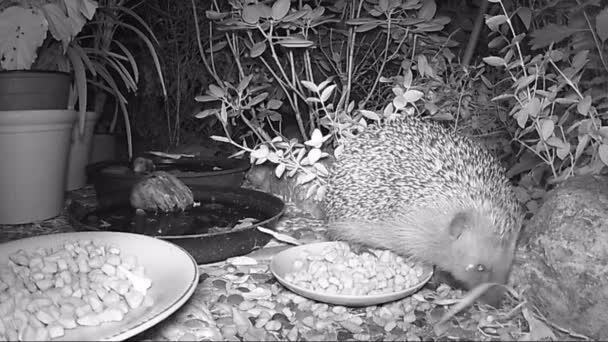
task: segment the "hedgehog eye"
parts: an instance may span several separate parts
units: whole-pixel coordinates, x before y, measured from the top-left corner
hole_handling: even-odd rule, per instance
[[[468,266],[467,264],[466,270],[469,271],[473,270],[479,272],[485,272],[486,270],[486,269],[485,265],[481,264],[469,264]]]

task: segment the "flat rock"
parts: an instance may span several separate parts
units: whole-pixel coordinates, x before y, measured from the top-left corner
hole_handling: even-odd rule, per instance
[[[542,206],[522,233],[511,279],[519,287],[525,289],[524,296],[551,322],[566,329],[600,340],[608,340],[608,181],[608,177],[592,176],[577,176],[566,181],[548,193]]]

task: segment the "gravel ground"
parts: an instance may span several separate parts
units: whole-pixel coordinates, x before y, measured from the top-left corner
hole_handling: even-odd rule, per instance
[[[286,289],[275,279],[269,269],[270,260],[275,253],[286,248],[285,244],[273,240],[264,248],[254,252],[246,258],[235,258],[215,264],[199,266],[201,275],[198,287],[190,300],[181,308],[163,322],[130,340],[200,340],[254,341],[295,340],[381,341],[404,340],[420,341],[449,340],[507,340],[530,339],[528,321],[522,313],[522,305],[515,300],[511,300],[499,310],[482,305],[473,305],[451,319],[446,328],[438,335],[433,326],[444,313],[463,296],[462,292],[433,280],[414,295],[395,302],[382,305],[359,308],[330,305],[309,300]],[[323,223],[304,214],[288,203],[287,210],[276,229],[303,242],[324,241]],[[0,226],[0,242],[36,235],[60,232],[74,231],[63,214],[54,219],[27,225],[11,226]],[[94,193],[90,187],[70,194],[70,200],[80,201],[87,205],[95,205]]]

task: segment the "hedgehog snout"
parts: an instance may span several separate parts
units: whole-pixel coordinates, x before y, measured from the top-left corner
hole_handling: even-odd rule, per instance
[[[494,254],[492,258],[487,259],[487,263],[471,263],[460,266],[464,268],[461,272],[456,272],[455,277],[462,282],[468,290],[470,290],[484,283],[488,283],[507,284],[511,268],[512,258],[509,251],[502,251],[498,248],[498,253]],[[505,295],[505,291],[503,287],[499,286],[493,286],[486,291],[480,298],[481,301],[496,307]]]

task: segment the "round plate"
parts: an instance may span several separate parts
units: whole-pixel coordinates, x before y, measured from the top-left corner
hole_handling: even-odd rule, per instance
[[[428,266],[423,266],[424,272],[419,283],[411,287],[398,292],[385,294],[358,296],[356,295],[347,295],[331,294],[320,292],[316,292],[294,284],[285,280],[284,276],[293,271],[295,262],[299,260],[305,263],[307,255],[319,255],[324,249],[333,244],[340,243],[333,241],[303,245],[287,249],[275,255],[272,260],[270,270],[280,283],[294,292],[302,296],[319,301],[337,305],[350,306],[367,306],[380,304],[404,298],[416,292],[429,281],[433,273],[432,267]]]
[[[154,305],[130,311],[121,322],[105,323],[96,327],[86,327],[80,326],[74,329],[66,329],[64,336],[52,341],[121,341],[140,333],[160,322],[181,307],[191,296],[194,292],[198,283],[199,273],[196,263],[190,254],[180,247],[168,242],[159,239],[137,234],[114,232],[78,232],[70,233],[51,234],[11,241],[0,245],[0,263],[5,266],[8,262],[8,256],[20,249],[31,251],[38,247],[48,248],[58,246],[66,240],[81,240],[85,239],[99,241],[107,245],[114,245],[120,249],[122,253],[127,253],[136,256],[138,263],[144,266],[146,276],[151,279],[152,285],[148,293],[154,301]]]

